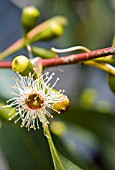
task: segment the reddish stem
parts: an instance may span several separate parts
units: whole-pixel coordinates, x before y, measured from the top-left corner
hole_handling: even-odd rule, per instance
[[[48,67],[61,65],[74,64],[80,62],[86,61],[92,59],[101,57],[115,54],[115,47],[110,47],[102,49],[101,49],[88,52],[77,54],[75,54],[71,55],[58,58],[48,59],[38,59],[35,63],[35,65],[41,64],[45,67]],[[0,68],[11,68],[11,61],[3,61],[5,62],[0,62]]]
[[[80,62],[86,61],[92,59],[101,57],[115,54],[115,47],[110,47],[106,48],[93,51],[83,53],[79,54],[75,54],[71,55],[58,58],[49,59],[45,59],[39,60],[35,63],[37,64],[40,63],[45,67],[57,66],[59,65],[74,64]]]
[[[0,68],[11,68],[12,62],[13,61],[2,61],[4,62],[0,62]]]

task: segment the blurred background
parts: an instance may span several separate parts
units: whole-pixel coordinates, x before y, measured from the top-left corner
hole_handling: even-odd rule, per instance
[[[44,69],[45,71],[56,72],[56,76],[60,76],[60,81],[57,86],[57,89],[64,89],[71,102],[70,108],[66,113],[61,116],[58,116],[51,122],[50,127],[56,148],[66,157],[74,163],[86,170],[115,170],[115,96],[110,89],[107,82],[107,73],[96,68],[80,65],[69,65],[67,66],[63,66]],[[81,45],[93,50],[111,46],[114,34],[115,34],[115,0],[57,0],[1,0],[0,7],[0,53],[22,36],[23,32],[20,20],[21,12],[22,8],[29,5],[34,5],[39,8],[41,15],[38,24],[56,15],[62,15],[68,18],[68,25],[65,27],[63,36],[52,41],[35,43],[41,47],[49,48],[53,47],[60,48],[67,48],[72,46]],[[22,129],[17,125],[7,123],[0,119],[0,170],[18,170],[31,169],[38,170],[54,169],[48,146],[47,141],[42,132],[42,130],[28,132],[24,129]],[[9,69],[0,69],[0,100],[4,101],[12,96],[10,92],[13,91],[11,87],[14,83],[12,77],[15,73]],[[23,49],[6,59],[9,60],[20,54],[28,55],[27,49]]]

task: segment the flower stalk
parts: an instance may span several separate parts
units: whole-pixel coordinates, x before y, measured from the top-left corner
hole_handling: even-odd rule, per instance
[[[64,168],[61,161],[59,157],[56,149],[53,142],[50,132],[47,126],[46,130],[46,134],[48,138],[47,137],[48,141],[48,142],[50,149],[53,161],[55,169],[57,169],[57,165],[58,163],[59,168],[62,170],[64,170]],[[55,163],[57,162],[57,164]],[[55,160],[56,160],[56,161],[55,162]]]

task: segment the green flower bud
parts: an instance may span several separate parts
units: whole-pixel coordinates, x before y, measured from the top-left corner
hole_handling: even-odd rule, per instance
[[[40,47],[36,47],[32,46],[32,52],[36,55],[42,58],[56,58],[57,56],[58,55],[54,52],[48,49],[45,49]]]
[[[29,6],[24,8],[23,7],[21,19],[22,24],[25,34],[33,28],[36,24],[39,16],[40,16],[40,12],[39,11],[36,7],[32,6]]]
[[[59,112],[60,114],[63,113],[68,110],[70,103],[68,97],[62,94],[63,96],[63,100],[58,102],[54,104],[53,105],[53,109]],[[54,90],[54,89],[53,88],[53,90]]]
[[[40,34],[36,35],[37,36],[32,39],[31,38],[31,42],[39,41],[39,40],[43,41],[46,40],[44,41],[48,40],[61,36],[63,33],[63,27],[59,22],[53,21],[52,21],[48,27],[44,29],[40,32],[38,33]]]
[[[108,76],[108,83],[110,88],[113,93],[115,93],[115,75],[109,73]]]
[[[35,74],[34,69],[34,67],[28,58],[22,55],[18,56],[12,61],[12,69],[16,72],[17,72],[23,76],[26,76],[30,74],[28,73]]]

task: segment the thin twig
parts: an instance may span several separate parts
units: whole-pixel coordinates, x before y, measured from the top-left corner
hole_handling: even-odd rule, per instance
[[[0,68],[11,68],[12,64],[12,61],[4,61],[0,62]]]
[[[101,57],[115,54],[115,47],[110,47],[102,49],[101,49],[88,52],[77,54],[75,54],[71,55],[58,58],[48,59],[39,60],[36,62],[40,63],[39,62],[43,64],[44,67],[48,67],[62,65],[73,64],[77,63],[82,62],[96,58],[97,58]]]
[[[102,69],[115,75],[115,68],[110,65],[106,64],[107,63],[103,64],[102,63],[100,64],[96,62],[94,64],[94,62],[92,63],[91,59],[93,59],[106,56],[115,54],[115,47],[110,47],[102,49],[101,49],[88,52],[77,54],[75,54],[71,55],[58,58],[48,59],[38,59],[38,61],[36,57],[36,62],[33,64],[37,65],[41,64],[44,66],[42,67],[47,67],[63,65],[73,64],[80,63],[84,63],[85,60],[85,64],[90,65],[92,65]],[[0,67],[3,68],[11,68],[11,61],[7,61],[9,62],[0,62]]]

